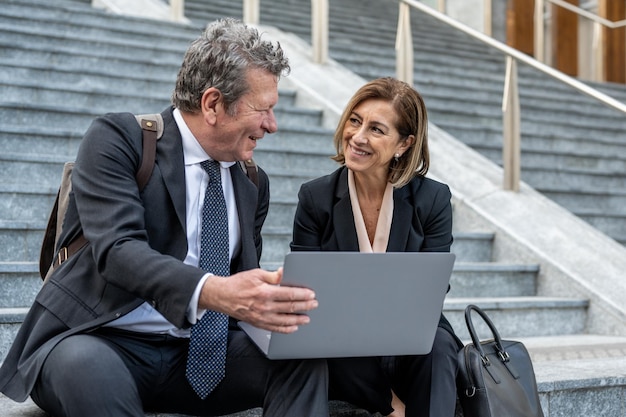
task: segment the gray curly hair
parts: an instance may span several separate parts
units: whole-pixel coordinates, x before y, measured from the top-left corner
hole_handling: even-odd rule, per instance
[[[250,87],[246,79],[246,71],[252,68],[265,70],[278,78],[289,73],[290,69],[288,61],[279,43],[262,40],[258,30],[247,26],[237,19],[227,18],[210,23],[199,38],[192,42],[186,53],[177,77],[175,89],[172,95],[172,104],[182,111],[197,113],[200,109],[201,96],[209,88],[214,87],[223,94],[225,110],[234,116],[235,107],[231,105],[248,92]]]

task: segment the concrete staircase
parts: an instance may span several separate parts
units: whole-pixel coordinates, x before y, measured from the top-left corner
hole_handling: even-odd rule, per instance
[[[241,17],[241,3],[224,0],[187,1],[187,15],[193,22],[191,26],[114,15],[90,8],[86,1],[0,0],[0,84],[3,93],[0,100],[0,241],[0,321],[0,362],[6,353],[26,311],[41,284],[36,265],[43,228],[60,177],[62,162],[73,159],[83,132],[94,117],[109,111],[158,112],[168,104],[175,77],[186,46],[201,30],[206,22],[222,16]],[[626,379],[626,338],[588,334],[590,299],[576,294],[556,297],[538,291],[551,276],[537,257],[528,255],[528,249],[501,232],[501,228],[468,210],[462,198],[455,196],[455,242],[453,250],[458,256],[444,310],[461,337],[467,339],[461,311],[471,302],[486,309],[505,338],[523,338],[534,356],[541,397],[546,416],[576,415],[601,416],[626,416],[620,401]],[[416,48],[428,56],[416,66],[416,87],[425,94],[432,121],[459,139],[485,149],[477,149],[498,163],[498,106],[503,64],[498,56],[415,14]],[[286,80],[277,110],[280,131],[260,142],[255,158],[271,176],[272,201],[264,232],[263,266],[271,269],[279,265],[288,248],[298,187],[303,181],[332,171],[332,131],[326,114],[312,102],[303,108],[304,95]],[[331,56],[364,79],[393,74],[393,41],[397,4],[383,1],[358,1],[358,7],[346,2],[331,2]],[[546,133],[550,126],[539,122],[546,110],[524,122],[539,133],[525,136],[523,142],[537,143],[536,149],[555,149],[551,156],[535,160],[525,147],[524,159],[533,160],[538,170],[525,170],[523,176],[530,184],[533,173],[538,180],[563,173],[554,163],[559,158],[572,161],[571,153],[589,153],[601,147],[595,143],[581,145],[589,134],[571,133],[572,140],[550,139],[556,133]],[[262,2],[261,21],[308,39],[309,1],[272,0]],[[548,81],[529,76],[524,82],[539,97],[535,100],[554,113],[566,102],[578,108],[584,106]],[[15,404],[0,396],[0,416],[42,416],[33,404]],[[605,154],[617,161],[624,152],[624,144],[604,133],[600,143],[613,145]],[[335,403],[334,415],[353,416],[365,414]],[[464,65],[459,70],[448,64],[457,58]],[[592,177],[583,168],[580,182]],[[434,126],[430,134],[438,140],[440,133]],[[451,139],[454,149],[464,149],[463,145]],[[335,75],[328,70],[327,81],[331,85]],[[591,114],[594,104],[583,104]],[[358,19],[341,17],[354,15],[359,9]],[[242,415],[259,415],[258,409]],[[609,117],[597,126],[609,125]],[[443,182],[449,179],[437,172]],[[571,136],[560,132],[558,138]]]

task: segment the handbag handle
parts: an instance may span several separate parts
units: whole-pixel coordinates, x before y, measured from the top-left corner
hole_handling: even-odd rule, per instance
[[[476,305],[470,304],[465,308],[465,320],[474,346],[478,351],[484,363],[488,364],[489,360],[485,354],[472,322],[471,312],[474,311],[480,315],[492,332],[498,354],[502,362],[506,362],[509,360],[509,356],[503,347],[500,335],[495,326],[483,310]]]

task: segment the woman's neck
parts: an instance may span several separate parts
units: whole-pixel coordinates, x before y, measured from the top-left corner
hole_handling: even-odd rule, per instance
[[[360,203],[372,204],[373,203],[378,203],[378,207],[380,207],[387,185],[387,179],[376,176],[369,176],[362,173],[354,172],[354,179],[358,198]]]
[[[355,172],[354,179],[357,197],[360,209],[363,219],[370,244],[373,245],[378,223],[381,208],[387,184],[387,181],[381,181],[378,177],[359,175]]]

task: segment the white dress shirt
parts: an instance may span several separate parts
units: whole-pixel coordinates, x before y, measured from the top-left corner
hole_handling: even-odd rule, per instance
[[[179,110],[174,108],[173,115],[181,133],[185,166],[186,200],[186,227],[188,250],[184,263],[198,267],[200,251],[201,219],[204,196],[209,180],[208,175],[200,165],[203,161],[211,159],[202,148],[185,123]],[[147,302],[144,303],[126,315],[105,325],[135,332],[165,333],[180,337],[189,337],[189,329],[178,329],[169,322]],[[240,251],[240,230],[232,180],[229,168],[236,162],[220,162],[222,183],[228,213],[229,231],[229,255],[231,260]],[[198,309],[198,302],[201,289],[205,281],[211,274],[207,273],[201,279],[187,308],[187,319],[192,324],[200,319],[205,310]]]

